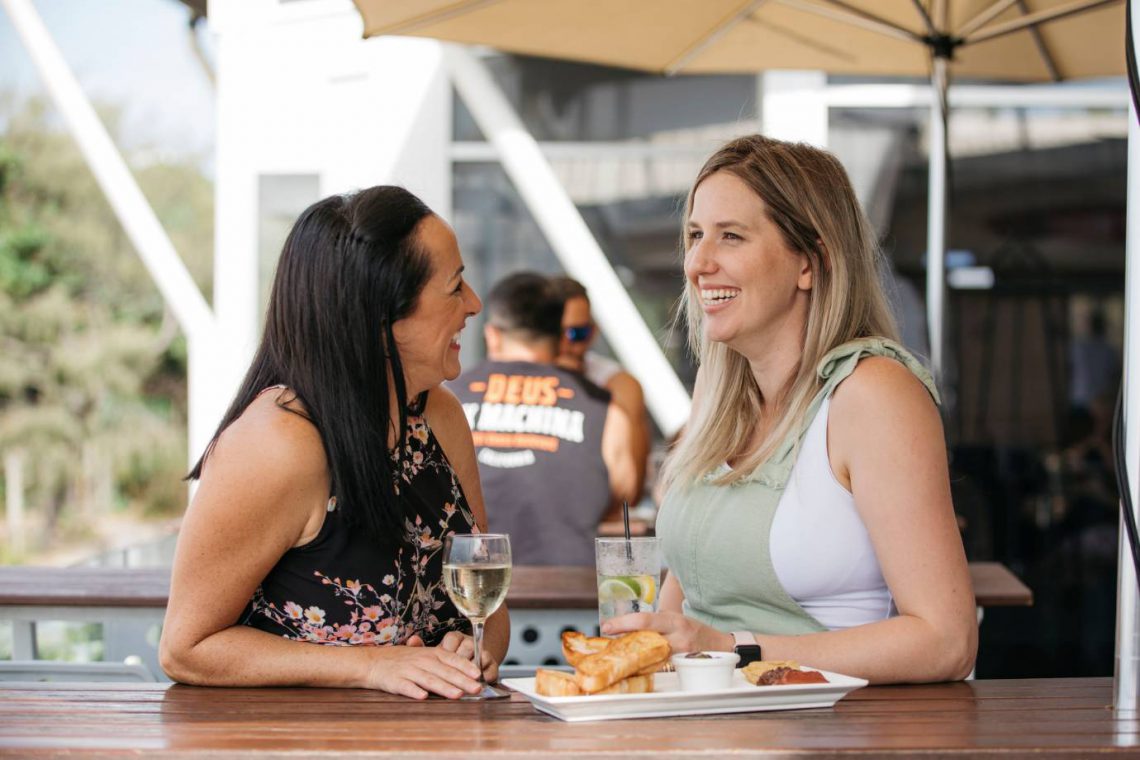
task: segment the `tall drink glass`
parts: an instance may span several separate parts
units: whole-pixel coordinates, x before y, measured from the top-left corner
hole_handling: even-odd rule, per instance
[[[612,617],[638,612],[653,612],[657,611],[662,560],[658,539],[654,537],[640,537],[627,539],[623,537],[599,537],[595,539],[596,551],[596,564],[599,606],[599,626]]]
[[[487,685],[482,674],[482,645],[485,620],[498,609],[507,594],[511,573],[511,555],[508,535],[501,534],[458,534],[445,537],[443,565],[445,589],[454,604],[472,623],[474,643],[474,663],[480,673],[481,691],[474,695],[464,695],[461,700],[478,700],[506,698],[510,692]]]

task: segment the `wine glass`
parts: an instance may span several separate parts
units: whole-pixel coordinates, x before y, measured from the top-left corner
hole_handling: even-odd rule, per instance
[[[484,625],[487,618],[496,611],[503,601],[509,588],[511,572],[511,554],[508,536],[503,534],[456,534],[445,537],[443,564],[445,589],[457,609],[471,621],[474,641],[474,663],[480,674],[481,691],[474,695],[463,695],[462,700],[498,699],[509,696],[509,692],[485,684],[481,662]]]

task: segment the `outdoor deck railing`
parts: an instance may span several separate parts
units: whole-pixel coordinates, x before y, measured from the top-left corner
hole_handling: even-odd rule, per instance
[[[0,622],[11,622],[13,633],[13,661],[38,661],[37,625],[51,620],[103,624],[104,662],[119,662],[135,657],[159,679],[164,678],[157,662],[157,644],[169,591],[169,568],[53,567],[0,566]],[[515,566],[507,602],[512,618],[511,642],[506,664],[526,666],[560,664],[560,632],[569,628],[595,633],[597,625],[596,577],[593,567],[539,567]],[[1003,565],[987,561],[969,564],[980,616],[985,607],[1026,606],[1033,604],[1033,593]]]

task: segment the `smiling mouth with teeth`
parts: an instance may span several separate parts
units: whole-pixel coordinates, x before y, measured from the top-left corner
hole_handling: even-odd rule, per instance
[[[707,305],[715,305],[727,303],[736,297],[740,292],[739,290],[721,289],[702,289],[700,292],[702,302]]]

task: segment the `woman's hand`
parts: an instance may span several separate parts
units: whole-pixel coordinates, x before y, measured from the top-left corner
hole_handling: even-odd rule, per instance
[[[481,685],[478,680],[478,671],[470,660],[442,647],[425,647],[422,640],[413,636],[417,643],[410,641],[404,646],[386,646],[360,647],[369,651],[371,663],[364,685],[368,688],[377,689],[417,699],[425,699],[430,692],[450,699],[457,699],[467,693],[474,694],[479,692]]]
[[[665,636],[674,652],[715,651],[733,651],[735,641],[731,634],[722,632],[676,612],[659,612],[657,613],[636,613],[616,617],[604,622],[601,630],[603,634],[610,635],[642,630],[650,630],[658,632]]]
[[[438,646],[448,652],[452,652],[469,661],[473,660],[474,654],[474,641],[472,637],[457,631],[449,631],[444,637]],[[499,664],[484,645],[481,655],[484,679],[488,682],[495,682],[498,678]],[[426,646],[419,635],[413,635],[406,642],[407,646]]]
[[[474,641],[473,637],[457,631],[450,631],[445,636],[439,646],[447,651],[451,651],[468,660],[473,660],[474,654]],[[496,682],[499,674],[499,664],[484,645],[481,652],[481,661],[484,677],[487,682]]]

